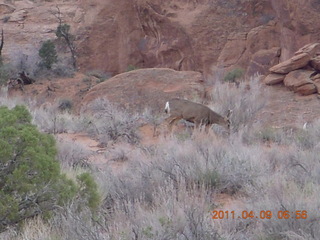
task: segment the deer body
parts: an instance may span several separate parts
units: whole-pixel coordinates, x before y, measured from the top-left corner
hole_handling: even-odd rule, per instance
[[[225,127],[225,128],[229,129],[230,123],[228,117],[223,117],[217,113],[213,111],[208,107],[204,105],[186,100],[182,99],[175,98],[166,102],[165,111],[167,113],[171,115],[165,120],[168,120],[170,132],[173,125],[177,122],[182,119],[194,123],[198,127],[201,125],[205,125],[207,130],[210,126],[214,124],[218,124]]]

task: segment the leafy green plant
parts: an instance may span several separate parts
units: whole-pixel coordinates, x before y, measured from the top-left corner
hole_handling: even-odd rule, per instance
[[[77,181],[78,181],[80,187],[79,189],[79,193],[80,195],[84,200],[85,205],[89,207],[89,208],[93,210],[97,209],[100,203],[100,196],[98,192],[98,187],[96,183],[92,177],[89,173],[83,173],[77,177]]]
[[[54,43],[50,40],[46,40],[42,45],[39,51],[39,55],[41,58],[41,65],[48,69],[51,69],[53,64],[57,62],[57,54]]]
[[[36,126],[31,123],[32,118],[25,106],[16,106],[12,110],[2,106],[0,109],[0,233],[4,231],[8,227],[20,223],[24,220],[38,215],[47,216],[53,209],[64,207],[75,197],[80,200],[75,202],[80,210],[82,206],[88,207],[93,211],[98,207],[100,200],[97,185],[89,173],[83,173],[77,176],[77,184],[73,181],[67,178],[65,174],[61,173],[59,162],[56,159],[57,150],[54,138],[50,135],[41,133],[37,130]]]
[[[45,213],[55,208],[55,206],[63,205],[75,195],[77,187],[72,181],[67,179],[65,175],[61,174],[59,163],[55,160],[56,151],[55,142],[52,136],[40,133],[35,126],[31,124],[31,116],[25,107],[21,106],[17,106],[11,110],[6,107],[0,107],[0,217],[0,233],[8,226],[18,223],[24,219],[32,217],[41,213]]]
[[[235,82],[235,80],[240,78],[243,77],[244,71],[244,69],[240,68],[236,68],[226,74],[224,78],[224,81],[229,82]]]

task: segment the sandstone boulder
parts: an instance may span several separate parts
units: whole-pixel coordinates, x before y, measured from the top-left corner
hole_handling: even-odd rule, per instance
[[[310,55],[310,57],[314,57],[320,50],[320,43],[312,43],[308,44],[301,48],[296,52],[295,51],[295,55],[300,55],[298,54],[306,53]]]
[[[313,82],[315,86],[318,93],[320,94],[320,78],[318,78],[313,81]]]
[[[296,92],[302,95],[309,95],[313,94],[317,92],[317,89],[315,85],[316,84],[310,83],[303,85],[297,88],[295,91]]]
[[[285,74],[289,73],[290,72],[304,67],[307,66],[311,58],[309,54],[307,53],[301,53],[299,54],[294,56],[286,61],[280,63],[270,68],[269,70],[274,73]]]
[[[95,99],[103,97],[107,99],[111,102],[120,106],[131,112],[142,112],[147,108],[160,114],[167,100],[174,97],[187,97],[201,95],[204,91],[204,86],[200,84],[203,82],[202,73],[191,71],[177,71],[165,68],[153,68],[149,69],[141,69],[119,74],[95,86],[85,95],[83,100],[81,103],[84,108],[86,106]]]
[[[316,89],[314,84],[310,77],[312,75],[313,71],[305,70],[295,70],[297,71],[293,71],[286,75],[284,79],[284,85],[295,92],[297,92],[303,95],[308,95],[316,92]]]
[[[283,81],[285,77],[285,75],[281,74],[272,73],[268,75],[267,76],[264,80],[264,83],[267,85],[273,85],[278,84],[282,82],[283,82]]]
[[[312,58],[310,62],[311,65],[315,70],[320,71],[320,56],[315,56],[317,57]]]

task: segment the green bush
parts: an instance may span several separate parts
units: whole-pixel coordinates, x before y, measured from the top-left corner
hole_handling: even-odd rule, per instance
[[[49,212],[58,206],[63,206],[71,199],[76,196],[80,197],[85,204],[93,209],[99,203],[99,197],[95,183],[89,174],[83,174],[78,177],[79,184],[78,186],[61,173],[59,164],[55,157],[57,152],[54,139],[51,135],[40,133],[35,126],[31,124],[31,116],[28,111],[24,106],[17,106],[11,110],[6,107],[0,107],[0,233],[8,227],[16,224],[26,219],[40,214],[44,214]]]
[[[51,69],[53,64],[57,62],[57,54],[54,43],[50,40],[46,40],[42,45],[39,51],[39,56],[40,56],[42,61],[41,64],[43,66],[48,69]]]
[[[73,38],[73,37],[70,33],[70,25],[66,24],[60,24],[57,28],[56,32],[56,36],[59,38]]]
[[[93,210],[97,209],[100,203],[100,196],[97,189],[98,189],[98,187],[96,183],[92,177],[89,173],[83,173],[77,177],[77,181],[78,181],[80,187],[79,189],[79,193],[84,201],[84,205],[88,206],[91,210]]]
[[[236,68],[226,74],[224,78],[224,81],[229,82],[235,82],[235,80],[240,78],[243,77],[244,71],[244,69],[240,68]]]

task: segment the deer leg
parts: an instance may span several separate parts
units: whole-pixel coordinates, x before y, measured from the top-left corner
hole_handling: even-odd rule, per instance
[[[175,123],[181,119],[180,117],[170,117],[168,118],[164,121],[168,122],[168,128],[170,133],[172,132],[172,128]]]
[[[211,126],[212,125],[205,125],[205,133],[208,133]]]

